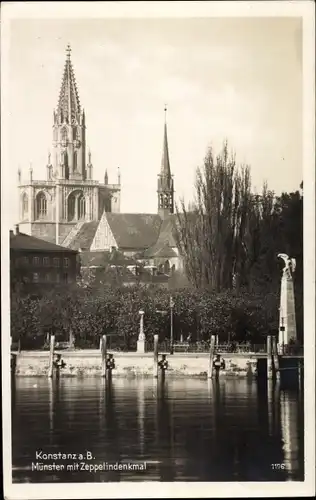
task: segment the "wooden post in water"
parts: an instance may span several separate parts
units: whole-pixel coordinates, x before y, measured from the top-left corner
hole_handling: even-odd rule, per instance
[[[212,335],[211,338],[209,356],[209,361],[208,374],[208,378],[212,378],[213,374],[213,362],[215,347],[215,340],[216,340],[214,335]]]
[[[50,337],[50,342],[49,361],[49,366],[48,377],[51,378],[52,378],[53,374],[53,370],[54,364],[53,366],[54,360],[54,354],[55,340],[55,336],[53,333]]]
[[[158,334],[155,334],[154,337],[154,378],[158,378]]]
[[[107,337],[108,336],[104,335],[102,337],[102,347],[101,351],[102,361],[101,376],[106,378],[106,366],[107,348]]]
[[[273,336],[272,339],[272,349],[274,365],[275,373],[276,380],[279,381],[280,379],[280,370],[278,353],[277,348],[277,340],[275,336]]]
[[[272,348],[271,337],[269,334],[267,337],[267,377],[268,379],[272,378],[273,374],[272,368],[273,370],[272,355]]]

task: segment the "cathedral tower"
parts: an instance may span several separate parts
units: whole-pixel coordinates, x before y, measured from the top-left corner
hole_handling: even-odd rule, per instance
[[[22,181],[20,169],[18,175],[19,202],[20,208],[20,231],[59,244],[63,244],[67,236],[74,227],[88,222],[99,221],[104,211],[109,212],[120,212],[120,180],[115,184],[109,184],[107,175],[103,184],[93,178],[93,167],[90,150],[86,162],[86,126],[85,113],[80,103],[77,85],[71,60],[71,50],[68,44],[66,51],[66,57],[61,86],[57,107],[53,114],[53,145],[52,156],[49,152],[46,168],[46,181],[34,180],[32,167],[30,168],[27,181]]]
[[[158,213],[163,220],[170,215],[174,213],[174,186],[173,177],[171,174],[169,158],[168,140],[167,133],[166,111],[167,111],[165,106],[165,118],[164,129],[163,148],[161,166],[160,173],[158,176],[158,187],[157,191],[158,195]]]
[[[55,177],[59,179],[65,179],[86,180],[87,176],[87,171],[85,161],[86,140],[85,137],[85,114],[80,104],[76,82],[70,56],[71,50],[69,44],[66,50],[67,54],[62,82],[57,108],[53,115],[53,141],[54,153],[53,164]]]

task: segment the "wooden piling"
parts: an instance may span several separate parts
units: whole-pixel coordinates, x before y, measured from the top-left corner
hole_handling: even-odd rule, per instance
[[[273,361],[275,373],[275,377],[278,382],[280,379],[280,370],[278,353],[277,348],[277,340],[275,336],[272,339],[272,349]]]
[[[50,342],[49,361],[49,366],[48,377],[51,378],[53,377],[53,372],[54,364],[53,366],[54,360],[54,355],[55,339],[55,335],[52,334],[50,337]]]
[[[271,337],[269,334],[267,337],[267,377],[268,379],[272,378],[273,374],[272,352],[272,348]]]
[[[102,346],[101,353],[102,361],[101,376],[105,378],[106,378],[107,373],[106,372],[106,366],[107,348],[107,337],[108,336],[104,335],[102,337]]]
[[[158,378],[158,334],[155,334],[154,337],[154,378]]]
[[[209,356],[209,363],[208,374],[208,378],[212,378],[213,376],[213,362],[215,347],[215,341],[216,339],[214,335],[212,335],[211,338]]]

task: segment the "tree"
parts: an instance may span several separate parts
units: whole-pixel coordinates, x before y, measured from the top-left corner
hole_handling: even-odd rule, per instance
[[[193,211],[188,212],[183,199],[179,210],[177,206],[177,224],[176,237],[180,252],[183,257],[186,273],[191,283],[196,287],[206,287],[218,292],[224,289],[233,287],[234,276],[242,275],[247,265],[247,253],[245,247],[253,199],[250,190],[251,184],[249,167],[245,166],[238,167],[234,155],[229,156],[227,143],[225,143],[221,153],[215,159],[213,150],[209,149],[205,158],[203,168],[198,168],[196,175],[196,198]]]

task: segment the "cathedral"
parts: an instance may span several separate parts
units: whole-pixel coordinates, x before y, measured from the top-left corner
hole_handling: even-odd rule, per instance
[[[121,184],[119,170],[116,183],[110,184],[106,170],[103,183],[93,179],[93,165],[91,159],[91,153],[86,146],[86,123],[84,110],[80,103],[77,85],[71,58],[71,50],[68,45],[66,52],[66,59],[57,107],[53,114],[53,148],[46,166],[46,180],[34,180],[32,168],[30,168],[27,180],[22,180],[20,169],[18,173],[19,205],[19,226],[21,232],[79,251],[90,252],[101,252],[117,249],[128,257],[132,257],[150,266],[155,266],[165,272],[181,267],[174,235],[175,216],[174,211],[174,182],[170,167],[166,119],[164,125],[163,147],[161,166],[158,176],[157,195],[157,214],[120,213],[120,198]]]

